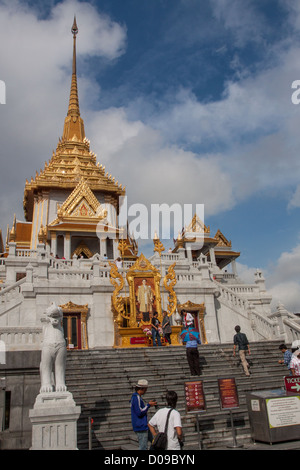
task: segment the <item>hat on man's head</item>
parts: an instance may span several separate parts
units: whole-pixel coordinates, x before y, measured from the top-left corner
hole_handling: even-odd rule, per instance
[[[148,381],[145,379],[141,379],[137,382],[136,386],[142,388],[147,388],[148,386]]]

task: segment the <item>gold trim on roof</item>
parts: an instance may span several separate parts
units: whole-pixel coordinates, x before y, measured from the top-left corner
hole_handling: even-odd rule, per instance
[[[88,248],[84,241],[81,241],[77,247],[76,248],[71,255],[71,259],[72,257],[73,259],[74,255],[78,256],[81,254],[79,253],[84,253],[87,258],[91,258],[93,255],[92,251]]]
[[[79,305],[75,304],[71,301],[70,301],[65,304],[59,306],[65,311],[63,312],[70,313],[75,313],[79,311],[83,313],[87,313],[88,311],[88,304],[83,305]]]
[[[177,308],[179,313],[183,310],[194,312],[199,311],[202,313],[204,313],[205,309],[205,304],[203,303],[199,304],[195,304],[189,300],[183,304],[178,304]]]
[[[185,228],[184,233],[194,232],[201,233],[210,233],[210,229],[209,225],[208,228],[199,217],[197,214],[195,214],[192,219],[192,220],[188,226],[188,227]]]
[[[230,247],[232,247],[232,245],[231,241],[228,241],[227,239],[220,230],[219,228],[218,231],[216,233],[214,238],[218,240],[217,246]]]
[[[61,207],[58,204],[57,214],[57,218],[49,224],[49,227],[56,225],[61,222],[72,221],[91,221],[91,219],[95,219],[98,221],[106,219],[107,215],[107,211],[100,203],[90,189],[86,181],[82,180],[68,197]]]

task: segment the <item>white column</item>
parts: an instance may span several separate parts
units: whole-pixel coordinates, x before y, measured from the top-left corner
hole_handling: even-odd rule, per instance
[[[56,256],[57,252],[57,237],[56,232],[52,232],[51,235],[51,252],[54,257]]]
[[[66,259],[70,259],[71,257],[71,249],[70,236],[70,232],[66,232],[64,235],[64,258]]]
[[[232,259],[231,264],[232,269],[232,273],[237,277],[238,276],[237,272],[236,261],[235,259]]]
[[[106,237],[105,239],[103,235],[103,238],[100,239],[100,255],[103,256],[105,255],[103,254],[107,254],[106,239]]]
[[[216,265],[216,260],[215,255],[214,248],[210,247],[212,248],[209,248],[210,256],[210,260],[213,265]]]

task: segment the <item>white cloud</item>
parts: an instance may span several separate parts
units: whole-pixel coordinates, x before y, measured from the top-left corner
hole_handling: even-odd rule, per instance
[[[179,90],[172,101],[168,95],[164,106],[160,106],[159,111],[150,113],[147,122],[151,127],[159,130],[167,141],[178,145],[187,150],[191,148],[216,148],[222,156],[218,161],[220,172],[230,175],[230,182],[234,196],[232,203],[251,197],[259,191],[263,191],[276,187],[279,191],[297,184],[300,178],[300,171],[298,150],[300,145],[298,128],[300,120],[300,107],[292,104],[291,98],[293,91],[290,84],[299,77],[298,58],[300,54],[300,47],[296,44],[286,43],[274,46],[273,53],[277,60],[272,60],[254,74],[246,73],[239,81],[228,81],[222,98],[217,101],[201,102],[191,90],[185,89]],[[141,100],[136,103],[137,109],[147,108]]]
[[[186,151],[175,145],[171,146],[166,143],[159,132],[138,121],[129,122],[124,110],[112,108],[101,112],[94,113],[88,126],[90,139],[97,151],[99,161],[105,164],[109,172],[128,187],[128,197],[133,201],[145,204],[158,203],[166,203],[170,205],[174,203],[205,204],[205,212],[210,215],[233,206],[230,177],[220,170],[219,155],[209,155],[199,156],[192,152]]]
[[[300,281],[300,244],[299,244],[291,250],[287,252],[283,252],[279,258],[277,264],[273,270],[269,277],[271,284],[276,284],[282,282],[283,280],[286,282]]]
[[[296,188],[296,189],[292,196],[290,201],[289,202],[288,208],[290,209],[295,208],[299,208],[300,206],[300,183]]]
[[[246,283],[253,284],[255,279],[254,275],[257,270],[257,268],[250,267],[242,263],[238,262],[236,264],[238,276],[242,281]]]
[[[300,301],[299,297],[300,283],[296,281],[292,281],[288,282],[283,281],[282,283],[279,283],[273,287],[271,287],[268,291],[272,296],[272,300],[273,312],[278,304],[282,303],[287,310],[292,313],[300,313]]]
[[[282,302],[287,309],[292,312],[300,312],[300,243],[289,252],[283,252],[279,258],[275,266],[271,269],[269,269],[269,274],[267,278],[267,287],[273,298],[273,304],[276,305],[279,301]]]
[[[289,252],[283,252],[275,263],[267,268],[261,269],[266,282],[266,287],[268,294],[272,295],[271,307],[272,311],[275,311],[278,304],[282,303],[289,312],[296,313],[300,313],[300,243]],[[245,264],[237,262],[237,270],[239,278],[246,283],[253,284],[255,280],[255,274],[257,268],[250,267]]]
[[[253,41],[258,42],[262,41],[265,30],[267,26],[263,18],[255,8],[253,2],[250,0],[243,0],[243,3],[239,0],[210,0],[213,10],[215,16],[224,27],[233,33],[237,46],[243,46],[246,42]]]

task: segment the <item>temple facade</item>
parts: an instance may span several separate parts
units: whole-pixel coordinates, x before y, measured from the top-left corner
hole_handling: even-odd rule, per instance
[[[287,343],[300,338],[300,329],[297,317],[280,305],[274,312],[271,308],[271,297],[266,290],[262,272],[257,270],[252,283],[246,283],[237,275],[236,260],[240,255],[220,229],[214,235],[195,213],[191,222],[179,233],[171,251],[167,252],[157,236],[153,240],[153,255],[147,258],[139,252],[136,240],[119,227],[120,202],[126,194],[125,187],[99,163],[85,134],[84,122],[80,114],[77,84],[76,59],[76,41],[78,30],[75,19],[72,29],[73,39],[73,57],[71,86],[68,109],[63,128],[63,133],[51,158],[45,162],[44,169],[25,183],[23,204],[25,220],[19,221],[12,217],[12,225],[8,226],[5,244],[1,242],[3,255],[0,259],[0,341],[6,351],[40,351],[42,340],[42,316],[52,302],[62,307],[64,314],[64,329],[68,349],[90,349],[104,347],[143,347],[151,345],[150,322],[154,311],[158,312],[160,321],[166,311],[172,322],[172,345],[181,346],[182,310],[190,312],[200,333],[202,343],[232,343],[235,325],[239,324],[251,341],[280,338]]]

